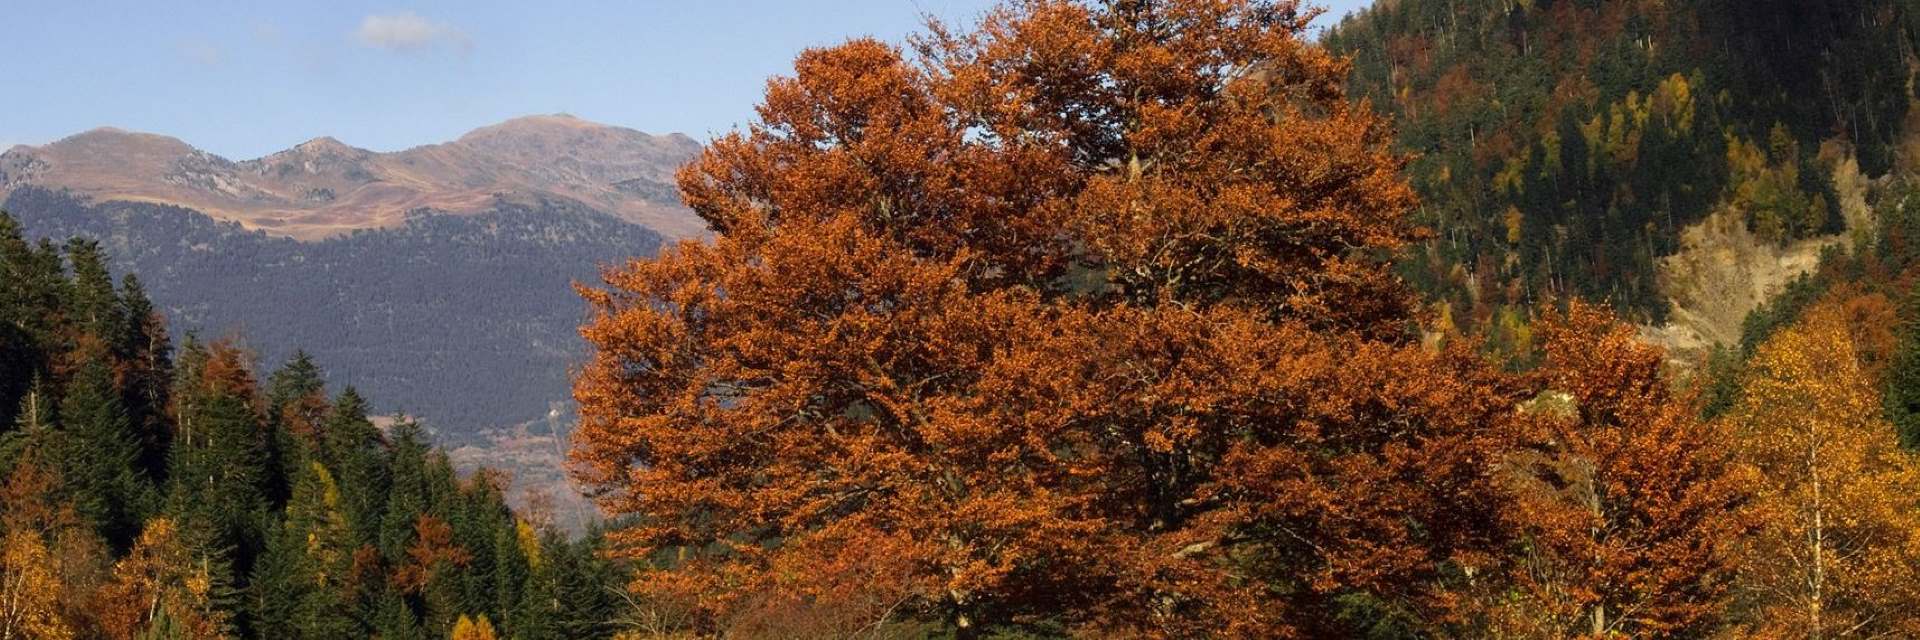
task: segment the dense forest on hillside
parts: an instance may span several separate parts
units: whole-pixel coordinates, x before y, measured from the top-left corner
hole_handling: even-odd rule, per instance
[[[569,541],[536,514],[515,514],[502,499],[505,478],[484,470],[462,480],[417,424],[404,420],[382,431],[369,419],[370,403],[350,386],[329,397],[320,365],[300,351],[265,377],[252,371],[253,356],[228,339],[206,342],[189,334],[176,351],[163,314],[156,310],[136,275],[114,281],[107,252],[92,239],[30,243],[15,220],[0,213],[0,481],[0,639],[422,638],[587,638],[612,636],[620,567],[596,554],[597,536]]]
[[[652,231],[564,200],[500,201],[488,212],[471,215],[418,214],[397,228],[360,231],[318,242],[301,242],[251,231],[181,208],[130,202],[91,203],[43,188],[18,189],[5,203],[31,237],[93,238],[112,256],[116,269],[140,274],[151,296],[176,326],[194,329],[211,338],[244,333],[268,362],[279,362],[301,348],[329,366],[330,382],[381,390],[374,407],[382,414],[402,409],[421,418],[438,435],[456,437],[545,417],[553,404],[567,401],[567,368],[586,352],[575,331],[583,313],[570,283],[595,279],[599,266],[653,253],[662,241]]]
[[[1733,209],[1755,233],[1777,242],[1838,231],[1845,225],[1831,178],[1836,164],[1854,160],[1867,176],[1885,176],[1899,159],[1913,92],[1910,69],[1920,34],[1920,5],[1902,0],[1745,1],[1707,0],[1384,0],[1341,23],[1323,38],[1328,47],[1353,60],[1352,93],[1395,117],[1400,148],[1416,155],[1407,174],[1424,199],[1418,220],[1433,230],[1436,239],[1409,255],[1400,272],[1444,302],[1460,325],[1489,325],[1538,301],[1573,295],[1607,301],[1638,320],[1660,322],[1668,300],[1658,286],[1655,261],[1679,248],[1679,230],[1720,209]]]

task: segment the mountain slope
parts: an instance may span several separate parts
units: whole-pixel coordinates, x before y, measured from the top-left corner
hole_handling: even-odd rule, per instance
[[[585,350],[575,331],[586,313],[570,284],[595,279],[600,266],[656,252],[662,239],[650,230],[561,198],[497,199],[480,212],[455,216],[419,210],[389,227],[356,231],[306,243],[276,236],[175,206],[123,201],[97,202],[40,187],[16,188],[3,207],[19,219],[30,237],[98,239],[115,259],[117,271],[140,272],[155,303],[170,319],[175,336],[195,330],[208,339],[242,331],[265,364],[279,363],[298,347],[331,364],[331,383],[356,385],[378,398],[405,399],[410,404],[378,407],[415,413],[444,434],[460,435],[545,417],[553,404],[568,400],[568,371]]]
[[[1437,236],[1407,262],[1406,276],[1442,301],[1448,316],[1464,328],[1490,329],[1496,343],[1526,340],[1513,318],[1536,301],[1574,296],[1605,301],[1642,322],[1664,324],[1676,299],[1659,266],[1684,248],[1687,230],[1716,214],[1782,250],[1809,240],[1826,243],[1848,227],[1871,228],[1844,210],[1860,206],[1832,179],[1850,164],[1873,179],[1895,171],[1910,103],[1920,7],[1904,0],[1834,0],[1823,2],[1703,0],[1384,0],[1329,32],[1324,42],[1353,59],[1352,91],[1395,117],[1402,149],[1415,156],[1408,174],[1423,196],[1423,221]],[[1767,272],[1781,265],[1740,265]]]
[[[455,141],[383,154],[353,147],[330,138],[319,138],[255,160],[231,161],[168,137],[108,128],[96,129],[38,147],[18,146],[0,155],[0,196],[28,186],[64,189],[102,202],[115,200],[180,206],[276,235],[312,241],[360,229],[398,226],[417,208],[453,213],[486,212],[501,194],[524,200],[565,197],[649,228],[671,239],[703,236],[705,226],[680,204],[672,187],[672,173],[699,152],[700,144],[681,134],[657,136],[562,115],[524,117],[476,130]]]

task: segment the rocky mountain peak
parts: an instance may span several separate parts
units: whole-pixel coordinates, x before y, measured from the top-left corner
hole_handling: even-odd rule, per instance
[[[347,145],[330,136],[321,136],[307,141],[295,146],[292,150],[307,155],[336,156],[362,156],[371,155],[370,151]]]
[[[66,190],[99,201],[126,200],[177,205],[267,232],[308,241],[356,230],[399,225],[409,211],[428,209],[450,213],[476,213],[492,207],[500,193],[570,200],[651,228],[671,239],[704,236],[704,225],[680,204],[671,185],[673,172],[698,154],[700,146],[682,135],[660,136],[559,114],[522,117],[474,130],[455,141],[384,154],[352,146],[331,137],[319,137],[258,159],[234,163],[170,137],[111,128],[94,129],[39,147],[17,147],[0,162],[0,197],[27,185]]]

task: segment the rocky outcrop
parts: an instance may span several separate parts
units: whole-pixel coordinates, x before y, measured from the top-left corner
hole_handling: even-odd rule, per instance
[[[1645,336],[1679,355],[1697,354],[1717,344],[1730,346],[1739,343],[1743,323],[1748,314],[1784,289],[1794,279],[1817,268],[1822,253],[1833,247],[1846,248],[1853,233],[1871,230],[1876,224],[1866,198],[1871,185],[1850,154],[1834,163],[1832,179],[1847,232],[1804,239],[1783,245],[1760,237],[1747,228],[1743,212],[1725,209],[1682,231],[1679,252],[1661,259],[1658,265],[1659,286],[1670,300],[1669,320],[1664,326],[1642,328]]]

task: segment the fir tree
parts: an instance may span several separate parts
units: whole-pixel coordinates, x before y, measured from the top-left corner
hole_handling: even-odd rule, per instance
[[[352,637],[364,634],[347,603],[347,579],[351,564],[349,527],[340,507],[342,493],[332,473],[318,462],[311,462],[295,484],[282,524],[270,539],[255,572],[254,588],[259,592],[259,621],[262,637],[319,638]]]
[[[254,634],[261,638],[297,637],[296,621],[304,593],[301,577],[304,552],[303,541],[282,532],[269,537],[266,547],[254,565],[246,601],[250,625]]]
[[[240,575],[247,575],[262,546],[268,503],[264,488],[271,479],[266,438],[256,406],[254,383],[241,352],[230,344],[216,343],[209,349],[190,339],[183,348],[174,391],[177,433],[169,458],[168,512],[184,520],[203,520],[216,532],[219,544],[234,549],[231,556]]]
[[[1901,445],[1909,449],[1920,448],[1920,285],[1910,294],[1903,317],[1907,319],[1898,329],[1896,349],[1885,374],[1883,401],[1886,417],[1894,425]]]
[[[316,454],[320,429],[327,416],[323,371],[304,350],[297,350],[289,360],[269,376],[267,389],[268,465],[273,471],[267,489],[270,502],[277,507],[284,507],[291,491],[290,483]]]
[[[339,471],[342,487],[343,507],[352,525],[355,545],[376,541],[389,481],[385,438],[367,417],[367,401],[349,386],[336,399],[326,421],[322,441],[323,458],[330,467]]]
[[[426,635],[421,628],[416,614],[406,600],[404,596],[396,592],[389,591],[380,596],[377,601],[373,625],[375,636],[383,640],[425,640]]]
[[[496,528],[493,533],[492,549],[493,571],[491,578],[491,589],[494,600],[488,609],[497,613],[501,628],[513,637],[527,637],[521,630],[534,626],[534,617],[519,610],[532,569],[529,555],[522,546],[516,527],[508,526]]]
[[[140,467],[152,478],[158,479],[164,476],[171,429],[166,416],[172,364],[172,352],[163,317],[153,306],[137,276],[129,273],[122,278],[119,301],[122,315],[127,321],[126,330],[115,347],[125,367],[122,394],[129,420],[140,437],[141,450]]]
[[[603,555],[604,533],[596,530],[587,532],[576,541],[569,541],[556,532],[547,531],[543,545],[543,565],[528,589],[521,610],[538,617],[540,625],[529,633],[528,638],[602,638],[611,636],[618,605],[615,594],[624,580],[617,566]]]
[[[62,426],[66,434],[58,458],[72,491],[78,510],[94,524],[101,536],[118,548],[125,548],[137,534],[152,501],[152,487],[138,465],[141,455],[141,440],[131,424],[105,364],[97,359],[90,359],[70,386],[63,408]]]
[[[390,486],[379,530],[377,544],[383,555],[389,562],[397,562],[414,541],[416,519],[428,511],[428,447],[418,423],[403,421],[393,428],[392,445],[389,452]]]
[[[74,237],[66,244],[66,252],[72,275],[66,295],[77,331],[110,340],[127,334],[128,323],[118,294],[114,288],[105,255],[95,241]]]
[[[55,406],[42,378],[36,375],[27,386],[27,390],[20,399],[11,428],[0,432],[0,477],[12,474],[16,466],[26,458],[31,449],[51,447],[57,439],[58,434],[53,429]]]
[[[0,211],[0,281],[7,285],[0,287],[0,432],[15,422],[16,412],[32,381],[46,378],[51,372],[47,366],[48,348],[62,312],[60,291],[66,287],[59,252],[44,240],[36,247],[26,241],[16,220]]]

